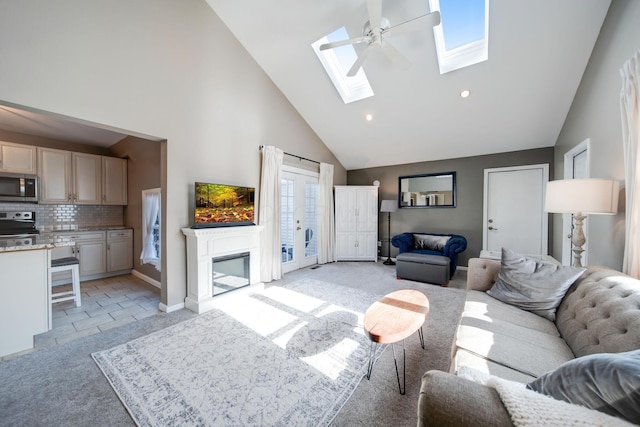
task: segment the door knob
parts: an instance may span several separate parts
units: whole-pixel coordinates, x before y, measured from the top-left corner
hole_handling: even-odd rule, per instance
[[[296,227],[296,230],[301,230],[301,227],[297,226],[299,227]]]
[[[497,232],[498,229],[491,226],[489,226],[488,229],[491,230],[496,230]]]

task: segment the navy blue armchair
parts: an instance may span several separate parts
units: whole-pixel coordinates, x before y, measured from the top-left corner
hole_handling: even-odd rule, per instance
[[[391,242],[393,246],[399,248],[399,253],[410,252],[444,256],[450,258],[450,278],[456,271],[458,259],[458,254],[464,251],[467,246],[467,242],[466,238],[460,235],[452,234],[444,234],[413,232],[398,234],[392,238]],[[442,249],[438,250],[422,248],[417,248],[415,243],[414,234],[440,237],[445,236],[450,237]]]

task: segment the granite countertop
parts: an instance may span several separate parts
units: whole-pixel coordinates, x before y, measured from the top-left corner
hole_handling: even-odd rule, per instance
[[[0,253],[5,252],[10,252],[32,250],[53,249],[58,247],[75,246],[75,241],[65,239],[63,234],[86,231],[102,231],[132,229],[131,227],[121,226],[72,226],[67,228],[59,227],[40,227],[40,235],[34,235],[34,241],[30,245],[27,240],[15,239],[15,243],[8,247],[8,242],[4,242],[0,240]]]
[[[76,242],[70,241],[56,241],[49,236],[35,235],[35,241],[31,244],[23,244],[20,242],[12,246],[0,246],[0,253],[5,252],[13,252],[20,251],[35,250],[52,249],[57,247],[74,246]]]

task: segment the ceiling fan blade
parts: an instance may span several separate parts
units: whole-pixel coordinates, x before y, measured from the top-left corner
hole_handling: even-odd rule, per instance
[[[382,4],[381,0],[366,0],[367,7],[370,27],[374,34],[380,34],[381,22],[381,14]]]
[[[390,37],[402,33],[406,32],[411,31],[418,28],[431,27],[439,25],[441,21],[439,10],[431,13],[420,16],[396,25],[385,30],[381,33],[386,37]]]
[[[392,45],[385,41],[382,45],[383,51],[392,62],[395,67],[401,70],[405,70],[411,67],[411,63],[407,57],[401,53]]]
[[[319,50],[322,51],[348,45],[356,44],[360,43],[369,42],[371,38],[364,36],[361,37],[353,38],[335,42],[326,43],[319,46]]]
[[[362,66],[364,62],[369,54],[372,48],[372,45],[368,45],[364,50],[358,57],[347,74],[348,77],[352,77],[356,75],[359,70]]]

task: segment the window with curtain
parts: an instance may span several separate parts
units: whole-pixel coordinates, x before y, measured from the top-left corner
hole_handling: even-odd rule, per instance
[[[142,191],[142,235],[143,249],[140,258],[142,264],[152,264],[159,272],[161,268],[160,232],[161,188],[157,188]]]

